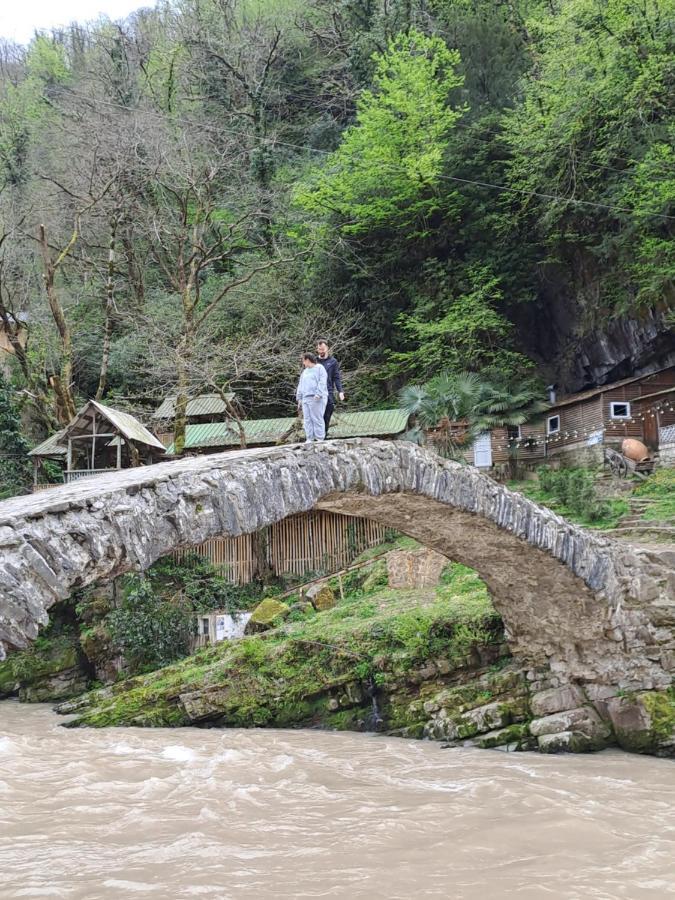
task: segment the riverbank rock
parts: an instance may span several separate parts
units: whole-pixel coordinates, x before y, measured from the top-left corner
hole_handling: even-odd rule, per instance
[[[613,736],[611,727],[601,719],[596,710],[589,705],[556,713],[532,721],[529,725],[530,733],[537,738],[539,750],[546,753],[566,751],[579,752],[586,752],[603,749],[613,744]]]
[[[285,617],[289,615],[290,611],[289,606],[280,601],[273,598],[267,598],[260,603],[254,610],[246,626],[245,634],[253,634],[268,630],[281,623]]]
[[[12,654],[0,664],[0,699],[17,695],[22,702],[46,702],[59,701],[76,695],[86,690],[88,681],[87,675],[81,666],[75,636],[66,635],[51,639],[44,639],[27,650]]]
[[[642,692],[624,696],[618,696],[607,700],[607,710],[615,731],[617,742],[623,749],[631,752],[648,753],[663,756],[675,756],[675,690]]]

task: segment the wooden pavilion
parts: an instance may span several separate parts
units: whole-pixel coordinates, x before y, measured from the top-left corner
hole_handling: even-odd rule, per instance
[[[30,453],[34,466],[34,490],[49,486],[41,482],[41,473],[45,459],[64,465],[63,481],[67,483],[83,478],[121,469],[151,464],[163,458],[165,451],[161,442],[132,415],[114,409],[92,400],[83,407],[65,429],[38,445]]]

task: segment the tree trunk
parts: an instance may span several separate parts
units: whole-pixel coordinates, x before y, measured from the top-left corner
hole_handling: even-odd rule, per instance
[[[189,385],[187,360],[179,351],[177,365],[177,393],[175,406],[174,429],[174,454],[181,455],[184,450],[186,438],[187,418],[188,390]]]
[[[77,240],[78,228],[76,227],[67,246],[60,254],[56,261],[52,260],[49,248],[44,225],[39,225],[39,241],[43,260],[44,270],[43,276],[49,307],[61,341],[62,360],[60,376],[52,378],[52,385],[57,389],[54,382],[58,382],[57,405],[57,416],[61,425],[66,425],[75,417],[76,409],[72,389],[73,360],[72,335],[55,288],[55,275],[59,266]]]
[[[98,402],[103,398],[107,386],[112,330],[114,303],[115,241],[116,243],[117,219],[113,219],[111,226],[107,274],[105,308],[105,316],[101,365],[98,386],[95,398]]]
[[[259,531],[255,532],[251,535],[252,562],[253,578],[267,584],[270,581],[273,574],[268,558],[267,550],[268,544],[268,529],[264,528]]]

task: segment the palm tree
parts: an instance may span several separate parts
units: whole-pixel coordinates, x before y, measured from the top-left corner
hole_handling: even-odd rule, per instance
[[[399,392],[399,404],[412,420],[412,426],[405,437],[418,443],[424,443],[429,432],[433,431],[440,435],[439,444],[447,455],[456,456],[460,447],[473,440],[470,432],[469,417],[481,389],[481,382],[479,377],[473,373],[450,374],[442,373],[422,385],[408,385]],[[463,423],[466,427],[458,432],[452,428],[452,423]]]
[[[406,437],[421,443],[428,432],[434,430],[443,433],[446,449],[450,455],[456,455],[459,448],[469,446],[479,434],[499,427],[518,426],[544,411],[548,405],[541,397],[540,388],[534,380],[519,381],[512,379],[504,381],[494,374],[461,373],[457,374],[442,373],[423,385],[404,386],[399,395],[400,406],[413,419],[413,426]],[[458,422],[467,423],[461,439],[452,430],[451,425]],[[515,456],[516,440],[510,441],[510,454]]]
[[[542,398],[540,388],[535,380],[518,381],[512,379],[503,383],[492,380],[488,380],[483,383],[471,415],[472,429],[476,434],[502,427],[507,427],[509,451],[509,463],[511,478],[516,476],[518,437],[508,432],[508,428],[515,428],[531,420],[545,411],[550,405]]]
[[[472,426],[480,431],[490,430],[497,427],[519,426],[545,411],[549,405],[541,396],[541,390],[534,380],[520,382],[513,380],[504,383],[488,380],[483,382],[474,403],[471,415]]]

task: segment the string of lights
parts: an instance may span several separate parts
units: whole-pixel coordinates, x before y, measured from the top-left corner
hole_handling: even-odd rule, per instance
[[[529,436],[525,435],[508,441],[492,443],[492,450],[530,449],[536,447],[555,445],[565,442],[586,440],[591,437],[597,438],[597,443],[601,442],[606,433],[619,438],[628,425],[639,425],[650,419],[655,419],[659,413],[675,413],[675,399],[667,399],[653,404],[640,412],[618,420],[613,420],[606,424],[599,422],[587,428],[560,430],[550,434],[545,434],[543,428]],[[638,403],[640,398],[635,398],[629,402]],[[675,420],[671,427],[675,427]]]

